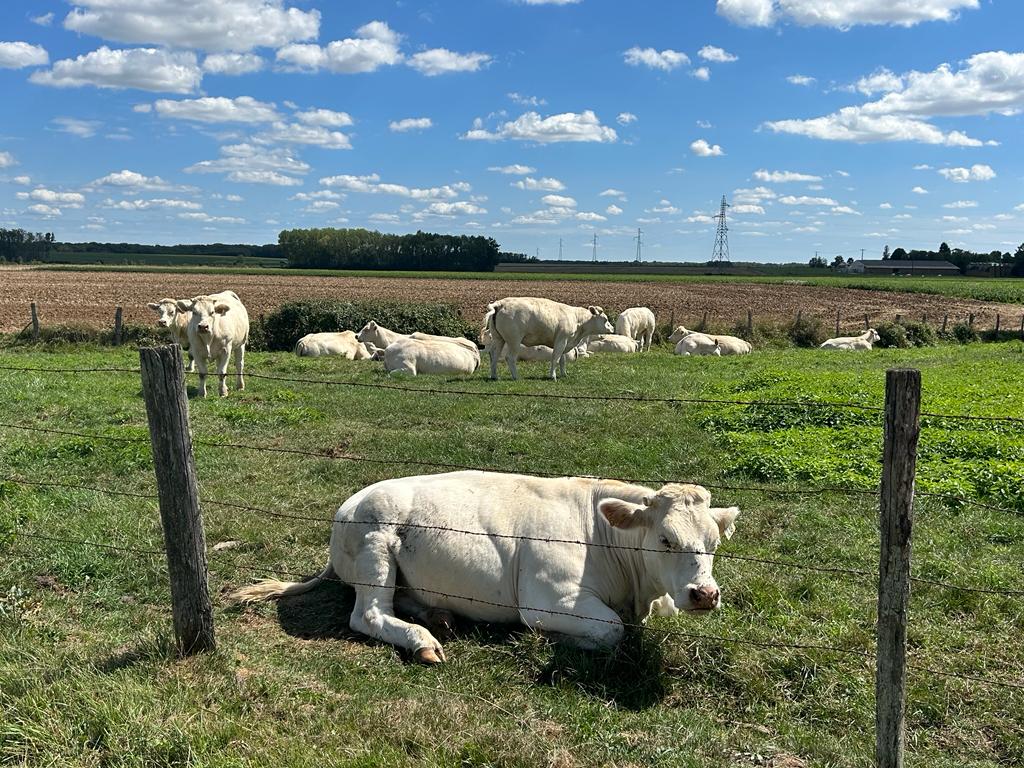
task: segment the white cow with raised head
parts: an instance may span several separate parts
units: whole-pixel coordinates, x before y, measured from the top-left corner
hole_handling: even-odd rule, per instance
[[[452,340],[438,340],[425,335],[413,334],[412,336],[393,342],[381,353],[378,347],[375,354],[380,354],[388,373],[405,373],[415,376],[421,374],[461,374],[468,375],[474,373],[480,364],[480,356],[476,345],[464,338],[466,344],[456,343]]]
[[[190,348],[194,356],[199,374],[198,397],[206,397],[206,381],[209,361],[215,361],[217,374],[219,378],[219,393],[222,398],[227,395],[226,377],[229,360],[234,351],[238,390],[244,390],[244,358],[249,332],[249,321],[246,309],[236,294],[231,291],[199,296],[189,300],[177,300],[178,311],[192,313],[188,328]]]
[[[543,298],[529,297],[510,297],[490,304],[484,321],[490,335],[489,350],[492,380],[497,378],[497,364],[500,356],[505,356],[512,379],[518,379],[516,364],[521,346],[543,345],[553,347],[549,376],[552,380],[557,379],[556,371],[565,376],[566,353],[588,336],[614,332],[612,327],[602,308],[598,306],[576,307]]]
[[[880,336],[875,328],[870,328],[858,336],[850,337],[840,337],[829,339],[821,344],[819,348],[826,349],[851,350],[873,350],[873,344],[880,341]]]
[[[365,344],[371,344],[380,350],[385,350],[392,344],[404,339],[412,338],[445,342],[457,344],[466,348],[476,350],[477,346],[470,340],[464,337],[457,337],[443,336],[416,332],[409,334],[402,334],[386,328],[371,320],[359,331],[356,337],[359,341]]]
[[[641,351],[650,349],[656,327],[656,319],[653,311],[646,307],[634,307],[623,310],[617,317],[615,323],[615,334],[627,336],[641,342],[640,347]]]
[[[328,578],[336,578],[355,587],[356,599],[349,623],[353,630],[410,651],[422,662],[433,663],[446,659],[440,643],[422,624],[398,619],[395,603],[422,622],[429,611],[438,609],[479,621],[523,624],[534,629],[553,632],[584,649],[612,648],[624,637],[624,624],[645,620],[653,608],[702,614],[720,607],[720,590],[712,573],[714,554],[722,539],[732,535],[739,508],[712,508],[709,491],[698,485],[667,484],[658,490],[614,481],[586,478],[542,478],[520,475],[467,471],[384,480],[355,493],[335,513],[328,564],[314,579],[300,583],[269,580],[236,590],[231,597],[246,602],[306,593]]]
[[[307,334],[296,343],[294,350],[296,355],[309,357],[338,356],[353,360],[371,359],[372,353],[365,344],[361,343],[357,340],[355,332],[347,330],[339,332],[327,332]]]
[[[195,362],[190,347],[188,332],[188,326],[191,316],[191,312],[182,312],[178,310],[176,299],[164,298],[156,302],[147,303],[147,307],[157,315],[157,326],[166,329],[173,343],[179,344],[188,354],[189,361],[188,372],[195,371]]]

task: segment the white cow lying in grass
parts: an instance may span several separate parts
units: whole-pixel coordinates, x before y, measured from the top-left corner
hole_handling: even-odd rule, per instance
[[[520,348],[525,345],[543,345],[553,347],[549,376],[556,380],[556,363],[561,376],[565,375],[566,353],[575,347],[587,336],[613,332],[613,328],[601,307],[591,306],[587,308],[575,307],[543,298],[527,297],[509,297],[489,305],[484,320],[490,334],[489,354],[492,380],[497,378],[498,357],[505,356],[512,379],[518,379],[516,364]]]
[[[579,344],[579,348],[590,354],[619,353],[634,353],[640,351],[640,342],[630,336],[615,334],[603,334],[590,337]]]
[[[714,338],[705,334],[693,332],[678,341],[675,346],[674,350],[674,354],[684,356],[721,356],[722,352],[721,348]]]
[[[881,339],[878,333],[874,328],[870,328],[858,336],[850,337],[840,337],[829,339],[819,346],[823,349],[854,350],[873,350],[873,344],[878,342]]]
[[[640,349],[649,351],[651,346],[656,327],[656,319],[654,314],[648,307],[634,307],[623,310],[615,320],[615,334],[627,336],[641,342]]]
[[[372,353],[366,346],[357,340],[355,332],[347,330],[339,332],[327,332],[307,334],[296,343],[294,350],[296,355],[309,357],[332,356],[338,356],[352,360],[358,360],[371,359]]]
[[[407,338],[400,339],[390,344],[384,350],[368,345],[373,350],[375,359],[383,359],[385,371],[389,373],[406,373],[415,376],[421,374],[473,374],[480,365],[480,355],[476,345],[467,339],[454,339],[431,337],[424,334],[414,334]]]
[[[701,334],[712,339],[719,348],[721,355],[736,355],[749,354],[752,350],[750,343],[736,336],[711,334]],[[689,335],[697,333],[679,325],[675,329],[668,339],[672,342],[678,343]],[[696,354],[713,354],[711,351]]]
[[[190,347],[188,332],[188,325],[191,318],[191,312],[182,312],[178,310],[177,300],[170,298],[164,298],[157,302],[147,303],[148,308],[157,313],[157,326],[167,329],[172,342],[180,345],[188,354],[189,361],[188,372],[195,371],[195,362]]]
[[[337,511],[331,535],[329,564],[313,579],[301,583],[268,580],[236,590],[231,597],[245,602],[307,593],[326,579],[337,578],[355,587],[356,601],[349,621],[351,629],[413,652],[418,660],[432,664],[446,659],[440,643],[424,626],[397,618],[396,606],[422,621],[430,610],[448,611],[478,621],[517,623],[554,633],[584,649],[613,648],[624,636],[623,622],[643,621],[657,602],[659,608],[694,613],[705,613],[720,607],[720,590],[712,574],[713,555],[722,538],[731,537],[739,508],[711,508],[709,491],[698,485],[667,484],[659,490],[614,481],[586,478],[539,478],[530,476],[468,471],[384,480],[353,494]],[[437,527],[483,534],[438,532]]]
[[[359,341],[365,344],[371,344],[380,349],[384,350],[397,341],[409,338],[414,338],[455,343],[471,349],[476,349],[476,345],[464,337],[441,336],[417,332],[410,334],[402,334],[386,328],[371,320],[359,331],[356,337]]]
[[[180,312],[192,312],[188,328],[189,343],[199,374],[198,397],[206,397],[206,380],[209,361],[215,360],[219,379],[219,393],[222,398],[227,395],[226,373],[231,354],[235,352],[236,362],[237,388],[244,391],[244,357],[249,331],[249,321],[246,309],[236,294],[230,290],[215,294],[199,296],[189,300],[177,300],[177,306]]]

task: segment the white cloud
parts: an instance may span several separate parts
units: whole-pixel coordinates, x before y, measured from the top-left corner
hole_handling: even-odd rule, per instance
[[[245,223],[245,218],[226,216],[213,216],[204,212],[195,212],[193,213],[181,213],[177,216],[182,219],[193,220],[209,223],[222,223],[241,224]]]
[[[795,74],[787,77],[786,80],[791,84],[801,86],[810,86],[816,83],[816,78],[800,74]]]
[[[797,196],[787,195],[779,198],[778,202],[785,205],[799,205],[822,206],[836,206],[839,204],[834,200],[827,197]]]
[[[464,54],[451,51],[445,48],[438,48],[416,53],[408,59],[408,65],[423,74],[429,77],[455,72],[473,72],[477,71],[491,62],[491,55],[475,52]]]
[[[203,61],[202,67],[205,72],[213,74],[230,75],[242,75],[257,72],[263,69],[265,62],[258,54],[250,53],[222,53],[207,55]]]
[[[756,214],[761,215],[765,214],[765,210],[762,206],[754,204],[733,204],[730,209],[732,214]]]
[[[401,217],[397,214],[381,213],[375,213],[368,216],[369,220],[390,223],[397,223],[401,221]]]
[[[845,178],[850,176],[850,173],[847,172],[843,170],[836,170],[836,174],[840,176]]]
[[[860,216],[862,214],[851,207],[843,205],[839,206],[836,206],[831,209],[832,214],[842,214],[855,215]]]
[[[719,47],[708,45],[704,45],[698,52],[699,57],[707,61],[722,63],[734,62],[738,60],[738,56],[730,53]]]
[[[698,79],[704,81],[708,81],[710,77],[710,72],[709,68],[705,67],[700,67],[691,71],[690,75]]]
[[[494,172],[510,175],[524,175],[536,172],[536,168],[520,164],[510,164],[512,165],[500,166],[490,166],[487,170]]]
[[[42,187],[38,187],[30,192],[19,192],[16,196],[20,199],[30,199],[45,203],[63,205],[69,207],[80,207],[85,201],[85,197],[81,193],[73,192],[59,192]]]
[[[502,140],[511,139],[544,143],[567,142],[593,142],[604,143],[615,142],[618,137],[614,129],[602,125],[594,112],[589,110],[579,113],[567,112],[543,118],[536,112],[528,112],[513,120],[500,124],[495,131],[489,132],[481,127],[472,129],[462,136],[465,140]]]
[[[971,200],[960,200],[945,204],[941,207],[948,209],[961,209],[974,208],[978,207],[978,202]]]
[[[549,194],[542,197],[541,200],[544,204],[552,207],[569,208],[574,208],[577,206],[577,202],[574,198],[566,196],[551,194]]]
[[[156,208],[189,210],[193,211],[200,210],[202,206],[197,202],[179,199],[156,198],[152,199],[139,199],[114,201],[109,199],[104,202],[104,207],[121,210],[130,211],[148,210]]]
[[[328,149],[351,149],[351,143],[347,135],[338,131],[332,131],[317,125],[305,125],[280,121],[272,124],[269,129],[255,135],[253,141],[259,144],[301,144],[317,146]]]
[[[380,177],[376,174],[359,176],[344,174],[321,178],[320,184],[327,187],[344,189],[350,191],[371,194],[384,194],[423,200],[442,200],[456,198],[460,193],[470,191],[470,185],[464,182],[460,182],[427,188],[418,188],[397,184],[380,182]]]
[[[699,213],[686,218],[685,221],[689,223],[709,223],[714,221],[714,217],[704,214],[699,214]]]
[[[264,184],[280,186],[295,186],[303,184],[301,180],[275,171],[261,170],[238,170],[227,173],[226,180],[239,183],[249,183]]]
[[[699,139],[694,141],[690,145],[691,151],[696,155],[701,157],[720,156],[725,154],[720,145],[710,145],[705,139]]]
[[[624,61],[628,64],[634,66],[644,66],[665,71],[671,71],[679,67],[690,63],[689,57],[684,53],[668,49],[659,52],[653,48],[632,47],[623,53]]]
[[[608,220],[605,216],[595,212],[579,212],[575,216],[575,220],[593,222]]]
[[[928,164],[920,164],[913,166],[913,170],[931,170],[932,166]]]
[[[15,69],[36,66],[46,66],[49,62],[48,52],[42,47],[24,42],[18,41],[16,42],[0,42],[0,68]]]
[[[454,202],[433,202],[420,212],[420,214],[449,217],[459,215],[482,215],[487,213],[487,210],[473,203],[462,201]]]
[[[923,195],[927,195],[929,191],[920,186],[914,186],[911,191],[916,194]]]
[[[523,106],[537,107],[546,105],[547,101],[543,98],[532,96],[528,96],[515,92],[511,92],[506,95],[507,97],[514,102]]]
[[[94,120],[85,120],[67,117],[58,117],[50,121],[56,126],[55,130],[77,136],[81,138],[89,138],[95,135],[102,123]]]
[[[821,181],[823,177],[796,172],[788,171],[769,171],[762,169],[757,171],[753,174],[754,178],[760,181],[768,183],[807,182],[814,182]]]
[[[615,216],[619,215],[623,213],[623,209],[618,206],[614,204],[610,204],[606,209],[607,214]]]
[[[893,208],[892,204],[887,202],[884,202],[879,205],[879,208],[884,210],[888,210]]]
[[[289,149],[267,149],[246,143],[234,145],[228,145],[220,147],[221,157],[215,160],[200,161],[185,169],[186,173],[226,173],[227,181],[250,183],[260,183],[284,186],[292,186],[302,184],[301,180],[292,176],[307,174],[310,168],[308,164],[292,156]]]
[[[149,190],[154,191],[163,191],[175,189],[174,185],[157,176],[150,177],[128,169],[111,173],[93,181],[88,185],[89,187],[110,186],[121,188],[126,188],[133,191]]]
[[[616,197],[625,200],[625,192],[614,188],[608,188],[599,193],[599,196],[606,197]]]
[[[304,210],[308,212],[321,212],[334,210],[340,207],[339,203],[331,200],[314,200]]]
[[[658,205],[646,210],[646,212],[651,213],[674,214],[679,213],[679,209],[672,205],[670,201],[666,199],[661,199],[658,204]]]
[[[846,0],[842,2],[822,2],[818,0],[717,0],[717,12],[732,22],[744,26],[770,26],[777,22],[789,21],[804,26],[827,26],[843,29],[857,25],[889,25],[909,27],[926,21],[950,21],[956,18],[960,9],[977,9],[979,0]]]
[[[313,72],[322,69],[335,73],[348,74],[372,72],[384,66],[392,66],[401,62],[403,57],[399,50],[400,36],[383,21],[373,21],[355,30],[357,37],[333,41],[322,47],[316,44],[293,43],[280,48],[276,54],[276,61],[288,68]]]
[[[391,132],[405,132],[423,130],[431,128],[434,125],[430,117],[423,117],[421,118],[406,118],[396,121],[392,121],[388,124]]]
[[[11,181],[16,184],[26,186],[31,184],[31,177],[26,175],[20,175],[12,178]],[[0,167],[2,167],[2,157],[0,157]]]
[[[616,118],[617,122],[622,125],[627,125],[637,121],[638,117],[634,114],[629,112],[621,112]]]
[[[311,193],[303,192],[296,193],[289,200],[309,201],[316,200],[341,200],[345,198],[345,195],[328,190],[319,190]]]
[[[902,77],[883,67],[877,70],[870,75],[861,78],[850,88],[868,96],[878,93],[888,93],[902,90],[904,86],[904,81]]]
[[[862,143],[897,141],[914,141],[929,144],[956,146],[981,146],[983,142],[969,137],[958,131],[944,132],[927,122],[897,115],[883,115],[875,116],[864,114],[861,107],[845,107],[834,113],[822,117],[807,119],[792,119],[766,122],[765,126],[776,132],[796,134],[818,139]]]
[[[160,49],[142,48],[113,50],[103,46],[96,50],[72,59],[59,60],[48,70],[38,70],[29,77],[32,83],[57,87],[79,87],[89,85],[101,88],[122,89],[131,88],[159,92],[188,93],[197,89],[203,76],[193,52],[172,52]]]
[[[11,153],[3,151],[0,151],[0,168],[10,167],[16,164],[17,162]]]
[[[68,30],[126,43],[163,45],[176,48],[195,48],[212,51],[247,51],[257,47],[277,48],[298,40],[315,39],[319,33],[320,12],[316,10],[304,11],[294,7],[284,7],[282,0],[218,0],[212,3],[207,0],[75,0],[73,8],[63,22]]]
[[[33,23],[43,27],[47,27],[51,25],[54,19],[55,14],[51,11],[35,17],[30,17],[30,19]]]
[[[990,166],[983,164],[974,164],[970,168],[962,167],[946,168],[938,169],[938,173],[947,179],[957,183],[965,183],[971,181],[987,181],[996,177],[996,173]]]
[[[209,123],[237,122],[242,123],[259,123],[277,121],[280,117],[274,104],[259,101],[249,95],[234,98],[220,97],[204,97],[193,99],[175,100],[161,99],[153,103],[158,116]]]
[[[549,191],[561,191],[565,189],[565,184],[556,178],[548,177],[544,177],[537,179],[528,176],[510,184],[517,189],[536,191],[536,190]]]
[[[55,218],[62,215],[62,211],[58,208],[41,203],[29,206],[26,211],[42,218]]]
[[[346,127],[354,124],[353,120],[349,114],[345,112],[319,108],[306,111],[295,112],[294,117],[303,123],[311,125],[317,125],[327,127]]]
[[[777,193],[767,187],[759,186],[754,188],[742,188],[734,190],[733,195],[733,204],[750,204],[759,205],[766,201],[777,199]]]

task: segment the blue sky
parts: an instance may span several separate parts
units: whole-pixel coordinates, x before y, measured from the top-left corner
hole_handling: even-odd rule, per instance
[[[144,242],[273,242],[283,227],[362,226],[393,232],[424,230],[493,235],[506,249],[555,258],[589,258],[596,232],[600,258],[626,260],[634,257],[636,228],[642,228],[646,260],[707,260],[711,255],[718,202],[724,193],[732,205],[730,243],[734,260],[805,261],[815,254],[876,255],[885,246],[1014,250],[1024,239],[1024,157],[1020,154],[1024,103],[1024,4],[1013,0],[677,0],[631,3],[609,0],[457,0],[428,3],[307,0],[41,0],[7,0],[0,11],[0,225],[54,231],[58,239]]]

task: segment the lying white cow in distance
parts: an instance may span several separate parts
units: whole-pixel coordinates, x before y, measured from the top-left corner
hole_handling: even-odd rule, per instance
[[[711,334],[699,334],[713,340],[720,350],[719,355],[736,355],[749,354],[752,350],[750,343],[736,336]],[[681,325],[676,327],[668,339],[677,344],[688,336],[697,332],[689,330]],[[696,354],[714,354],[711,352],[699,352]]]
[[[170,298],[164,298],[156,302],[147,303],[147,307],[157,314],[157,326],[167,329],[172,342],[178,344],[188,353],[189,361],[188,372],[195,371],[195,362],[190,347],[188,335],[188,326],[192,313],[178,311],[177,300]]]
[[[177,300],[178,311],[192,312],[188,328],[189,343],[199,374],[198,397],[206,397],[206,379],[209,361],[215,361],[219,383],[219,393],[222,398],[227,395],[226,373],[231,354],[235,353],[236,361],[237,386],[240,391],[245,389],[243,374],[245,347],[248,342],[249,321],[246,309],[236,294],[230,290],[215,294],[199,296],[189,300]]]
[[[421,338],[415,333],[412,337],[401,339],[390,344],[382,353],[385,371],[389,373],[407,373],[415,376],[421,374],[473,374],[480,365],[480,356],[477,347],[466,339],[469,347],[447,340],[439,340],[432,338]],[[378,348],[374,354],[381,355]]]
[[[401,340],[411,338],[426,340],[440,341],[458,344],[468,349],[477,350],[476,344],[464,337],[441,336],[417,332],[410,334],[402,334],[386,328],[371,320],[360,330],[356,337],[361,342],[365,344],[371,344],[379,349],[384,350],[394,343]]]
[[[674,354],[684,356],[721,356],[722,352],[721,348],[714,338],[705,334],[693,332],[679,340],[674,349]]]
[[[294,348],[295,354],[299,356],[313,357],[328,356],[338,356],[353,360],[371,359],[372,355],[365,345],[357,340],[355,332],[348,330],[339,332],[310,333],[298,340]]]
[[[615,334],[627,336],[641,342],[640,349],[649,351],[651,346],[656,327],[656,319],[654,314],[648,307],[634,307],[623,310],[615,320]]]
[[[406,598],[400,609],[422,621],[429,610],[445,610],[478,621],[522,623],[531,628],[557,633],[583,649],[613,648],[624,636],[623,621],[633,623],[647,618],[655,602],[661,610],[672,609],[702,614],[720,607],[720,590],[712,574],[714,553],[722,538],[731,537],[739,508],[711,508],[709,491],[698,485],[667,484],[657,491],[641,486],[590,478],[542,478],[520,475],[467,471],[384,480],[355,493],[338,509],[332,531],[329,563],[315,578],[301,583],[268,580],[236,590],[231,597],[245,602],[307,593],[326,579],[337,578],[355,587],[356,601],[349,621],[351,629],[413,652],[418,660],[431,664],[446,659],[440,643],[424,626],[397,618],[394,603]],[[437,528],[477,532],[440,535]],[[396,593],[395,584],[400,580],[404,587]]]
[[[590,354],[617,353],[634,353],[640,351],[640,342],[630,336],[615,334],[603,334],[589,337],[579,345],[581,349]]]
[[[556,380],[556,363],[561,376],[565,375],[566,353],[575,347],[587,336],[613,332],[613,328],[601,307],[591,306],[587,308],[575,307],[543,298],[529,297],[509,297],[489,305],[485,323],[490,334],[489,352],[491,360],[491,378],[496,380],[498,359],[504,354],[513,380],[518,378],[516,364],[521,346],[543,345],[553,347],[549,376]]]
[[[873,344],[879,341],[880,337],[877,331],[873,328],[870,328],[858,336],[850,337],[840,337],[829,339],[819,346],[823,349],[854,350],[873,350]]]

